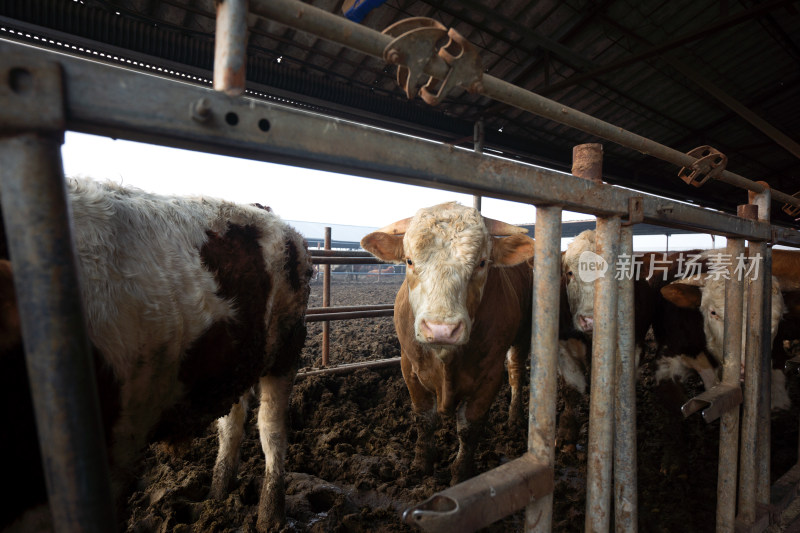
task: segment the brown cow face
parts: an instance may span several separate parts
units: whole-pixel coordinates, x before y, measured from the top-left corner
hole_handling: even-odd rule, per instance
[[[468,342],[473,321],[482,298],[489,267],[517,265],[533,256],[533,239],[519,234],[525,230],[483,218],[477,210],[453,202],[419,210],[413,218],[391,226],[388,230],[373,233],[362,239],[362,246],[381,259],[406,264],[406,283],[414,316],[414,330],[418,342],[442,347],[462,345]],[[492,233],[515,234],[502,238],[492,237]]]

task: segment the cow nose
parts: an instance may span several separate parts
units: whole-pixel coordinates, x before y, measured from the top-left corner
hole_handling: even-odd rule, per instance
[[[593,331],[593,317],[589,316],[579,315],[579,321],[580,325],[584,332],[588,333]]]
[[[427,342],[437,344],[455,344],[459,342],[463,332],[464,326],[462,321],[453,324],[447,323],[441,323],[431,322],[423,319],[420,324],[420,328],[422,335]]]

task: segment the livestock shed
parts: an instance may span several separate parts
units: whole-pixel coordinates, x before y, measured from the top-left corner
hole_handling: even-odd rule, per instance
[[[632,251],[631,238],[638,224],[726,236],[731,251],[749,250],[769,260],[772,244],[800,247],[800,178],[800,6],[797,1],[680,2],[609,0],[585,1],[497,1],[99,0],[4,0],[0,6],[0,184],[12,269],[28,276],[16,281],[31,381],[48,385],[33,390],[52,515],[59,531],[111,531],[114,527],[108,477],[99,442],[99,422],[85,344],[75,332],[83,309],[77,294],[66,203],[58,151],[65,129],[475,194],[526,203],[536,206],[532,341],[527,453],[406,509],[404,522],[428,531],[474,531],[525,508],[525,531],[552,531],[558,316],[540,310],[559,309],[561,209],[597,216],[597,254],[609,263]],[[747,354],[743,388],[740,382],[743,279],[728,282],[723,379],[700,398],[706,420],[721,419],[715,531],[765,531],[777,521],[776,490],[784,508],[797,491],[797,468],[773,484],[769,474],[769,275],[748,288]],[[595,283],[596,329],[593,335],[585,517],[586,531],[638,530],[634,387],[633,282],[600,277]]]

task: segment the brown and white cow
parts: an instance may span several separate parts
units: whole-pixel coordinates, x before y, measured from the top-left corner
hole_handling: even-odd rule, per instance
[[[284,522],[284,458],[287,441],[288,400],[306,333],[304,315],[308,300],[311,262],[301,235],[265,209],[208,198],[167,197],[86,179],[70,179],[67,183],[79,267],[78,272],[91,342],[113,487],[118,500],[123,501],[145,446],[156,441],[178,443],[202,432],[210,423],[231,411],[219,421],[220,448],[212,484],[212,496],[222,497],[235,477],[246,409],[244,399],[254,385],[259,385],[260,401],[258,423],[266,465],[257,526],[260,531],[273,530]],[[18,424],[14,437],[0,440],[0,453],[9,460],[6,475],[24,482],[0,515],[0,527],[8,524],[32,504],[46,510],[46,498],[18,323],[8,281],[12,272],[4,261],[0,276],[3,342],[0,346],[0,388],[4,394],[6,415]],[[36,518],[30,512],[22,520]]]
[[[453,484],[463,481],[473,474],[473,456],[479,434],[502,382],[506,355],[512,392],[510,419],[518,419],[522,413],[520,389],[525,362],[530,346],[530,332],[532,269],[529,262],[534,252],[534,240],[522,234],[527,230],[482,217],[477,210],[453,202],[421,209],[414,216],[367,235],[361,241],[362,247],[384,261],[406,264],[406,277],[396,297],[394,319],[401,348],[401,369],[412,400],[418,431],[413,467],[427,474],[432,472],[434,455],[433,434],[441,415],[455,415],[459,442],[458,456],[451,467]]]
[[[679,307],[699,309],[703,317],[703,324],[707,348],[717,361],[721,362],[723,353],[723,338],[725,307],[725,280],[722,276],[705,277],[700,280],[699,285],[685,279],[670,284],[660,289],[665,298]],[[790,408],[791,402],[787,392],[783,368],[786,357],[772,357],[773,367],[771,377],[772,389],[771,406],[773,410]],[[771,307],[770,321],[771,345],[773,345],[786,310],[779,281],[773,275],[772,282]],[[743,304],[742,337],[742,370],[744,367],[744,361],[747,321],[747,300],[745,296]],[[783,350],[782,342],[779,346],[773,346],[773,355],[776,349]]]

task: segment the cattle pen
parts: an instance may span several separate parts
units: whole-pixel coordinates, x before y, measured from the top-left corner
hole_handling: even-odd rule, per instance
[[[559,308],[560,248],[563,209],[597,216],[597,254],[609,265],[632,252],[632,226],[643,223],[725,236],[735,254],[748,250],[765,258],[763,282],[750,284],[747,316],[743,319],[745,280],[730,278],[726,287],[725,356],[722,382],[699,399],[706,421],[721,418],[716,531],[765,531],[777,511],[773,494],[779,489],[784,507],[797,491],[798,465],[773,487],[770,481],[769,289],[772,245],[800,247],[800,230],[771,223],[777,201],[795,216],[800,212],[800,199],[725,169],[718,152],[708,149],[686,154],[486,74],[466,41],[458,40],[459,52],[437,52],[433,45],[448,33],[439,29],[434,38],[407,38],[428,23],[381,33],[296,0],[249,0],[249,15],[271,21],[406,68],[415,93],[417,80],[441,80],[425,91],[434,102],[455,86],[675,165],[688,182],[715,180],[729,185],[742,202],[737,214],[692,205],[673,199],[603,182],[603,149],[597,142],[575,145],[571,175],[549,169],[270,102],[244,93],[245,43],[223,36],[245,35],[248,1],[226,0],[219,5],[214,89],[49,50],[14,39],[0,39],[0,189],[13,269],[27,274],[15,284],[24,312],[21,319],[26,336],[40,337],[27,354],[31,382],[47,383],[47,390],[34,389],[36,412],[47,473],[50,507],[59,531],[113,531],[108,472],[96,436],[101,434],[96,393],[92,391],[86,334],[76,325],[82,316],[59,150],[66,130],[319,169],[516,201],[536,206],[534,303],[527,454],[439,493],[407,510],[403,520],[426,531],[474,531],[524,507],[527,531],[551,531],[559,317],[545,310]],[[597,325],[593,340],[586,518],[586,531],[627,531],[637,531],[637,502],[633,330],[633,280],[602,277],[595,282]],[[389,309],[332,309],[309,312],[307,320],[332,319],[331,313],[389,313]],[[747,356],[743,388],[739,382],[742,320],[746,326]],[[314,259],[319,264],[337,264],[336,251],[321,251]],[[343,251],[353,262],[374,260]]]

